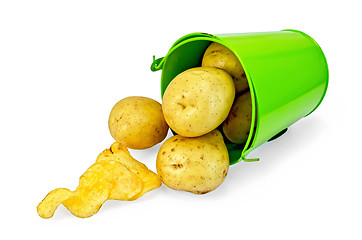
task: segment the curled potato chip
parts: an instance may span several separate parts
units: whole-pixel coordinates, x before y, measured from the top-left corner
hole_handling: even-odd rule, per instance
[[[80,183],[78,189],[84,189],[89,192],[96,188],[100,190],[98,186],[106,185],[109,191],[108,199],[121,200],[127,200],[137,194],[143,189],[143,185],[141,179],[137,175],[132,172],[124,165],[117,161],[109,160],[110,161],[97,162],[92,165],[80,178]]]
[[[145,194],[145,193],[161,186],[161,181],[158,175],[151,171],[143,164],[132,158],[127,149],[119,143],[113,143],[111,148],[103,151],[98,157],[95,163],[89,167],[85,173],[80,178],[79,185],[75,191],[64,188],[59,188],[52,191],[38,204],[37,210],[40,217],[47,218],[51,218],[59,205],[62,204],[75,216],[85,218],[96,214],[104,202],[109,199],[120,200],[134,200]]]
[[[109,189],[105,183],[101,181],[93,185],[91,189],[89,186],[82,188],[77,188],[73,193],[73,195],[63,201],[62,204],[74,215],[78,217],[84,218],[89,217],[93,215],[98,212],[103,203],[107,200],[109,193]],[[57,209],[55,207],[54,211]]]
[[[41,203],[37,206],[37,210],[40,217],[45,218],[51,218],[54,214],[55,211],[58,207],[61,204],[67,199],[72,196],[73,196],[74,193],[68,189],[64,188],[58,188],[48,193]]]
[[[142,191],[134,196],[127,200],[133,200],[137,199],[142,196],[146,193],[161,186],[161,180],[159,176],[155,173],[147,168],[147,166],[133,158],[130,154],[127,148],[120,143],[116,142],[112,144],[110,149],[105,150],[97,157],[96,162],[99,162],[107,160],[113,160],[121,162],[123,164],[134,173],[138,175],[143,183],[143,187]]]

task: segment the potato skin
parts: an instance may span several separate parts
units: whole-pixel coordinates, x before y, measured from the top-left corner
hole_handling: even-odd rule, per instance
[[[172,137],[166,140],[161,147],[158,153],[156,164],[157,171],[164,184],[169,187],[176,190],[186,191],[197,194],[202,194],[207,193],[219,187],[224,180],[228,172],[229,166],[229,155],[221,134],[217,129],[201,137],[191,138],[185,137],[178,135]]]
[[[225,135],[231,142],[235,143],[242,144],[246,142],[249,135],[251,125],[252,111],[252,107],[250,91],[248,91],[236,99],[227,118],[223,124],[223,131]]]
[[[112,109],[110,114],[108,123],[110,132],[113,138],[127,147],[133,149],[145,149],[151,147],[160,142],[166,137],[168,130],[168,126],[163,116],[161,104],[155,100],[145,97],[134,96],[125,98],[116,103]]]
[[[208,133],[218,127],[226,118],[231,108],[235,95],[235,87],[231,76],[226,72],[220,69],[209,67],[198,67],[184,71],[175,77],[168,86],[164,93],[162,103],[162,107],[165,119],[171,129],[182,136],[191,137],[196,137]]]
[[[237,94],[242,92],[249,88],[247,79],[243,67],[238,59],[231,50],[221,44],[214,42],[207,48],[204,54],[202,61],[202,66],[206,66],[219,68],[224,70],[229,73],[232,77],[234,81]]]

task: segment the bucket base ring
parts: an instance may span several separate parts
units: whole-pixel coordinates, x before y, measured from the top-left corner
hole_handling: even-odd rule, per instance
[[[288,128],[286,128],[280,132],[272,137],[272,138],[269,139],[268,142],[272,141],[278,138],[287,132]]]

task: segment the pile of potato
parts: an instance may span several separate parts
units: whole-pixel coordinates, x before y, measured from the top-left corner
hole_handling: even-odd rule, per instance
[[[229,166],[229,156],[224,140],[224,136],[232,142],[242,144],[248,138],[251,120],[251,100],[246,77],[243,68],[235,55],[227,48],[217,43],[212,43],[205,52],[201,66],[184,71],[174,78],[168,86],[164,93],[162,105],[153,99],[142,97],[132,97],[124,98],[114,105],[111,111],[108,122],[110,133],[116,141],[110,148],[103,151],[97,158],[95,163],[90,166],[80,178],[78,187],[73,191],[66,188],[57,188],[50,192],[37,206],[37,211],[40,217],[51,218],[60,204],[64,205],[71,213],[78,217],[89,217],[97,213],[104,202],[110,199],[116,200],[129,201],[137,199],[146,193],[161,186],[161,181],[170,188],[200,194],[210,192],[222,184],[228,172]],[[157,157],[156,166],[158,175],[150,170],[143,164],[132,157],[127,149],[143,149],[151,147],[163,141],[167,134],[169,127],[178,134],[166,140],[160,148]]]
[[[233,143],[244,144],[249,136],[251,120],[251,99],[248,84],[245,73],[237,57],[226,47],[217,43],[211,43],[204,54],[201,67],[189,69],[176,76],[169,84],[163,95],[162,105],[152,99],[141,97],[131,97],[123,99],[116,104],[112,110],[109,119],[109,125],[110,131],[115,140],[130,148],[139,149],[150,147],[162,141],[165,137],[169,127],[178,134],[166,140],[158,152],[156,164],[157,171],[163,183],[172,189],[192,192],[198,194],[207,193],[217,188],[224,180],[228,172],[229,164],[229,158],[223,135]]]

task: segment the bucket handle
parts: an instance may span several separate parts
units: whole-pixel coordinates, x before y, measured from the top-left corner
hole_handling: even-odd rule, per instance
[[[165,57],[162,57],[157,59],[156,60],[155,55],[153,55],[153,61],[150,68],[152,72],[153,71],[154,72],[162,69],[163,68],[164,58]]]

